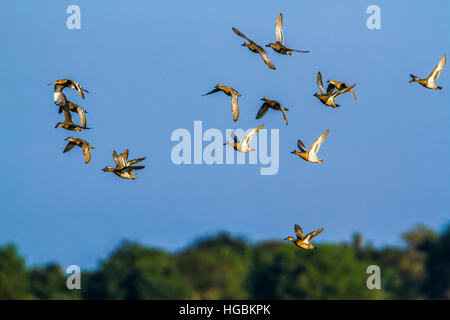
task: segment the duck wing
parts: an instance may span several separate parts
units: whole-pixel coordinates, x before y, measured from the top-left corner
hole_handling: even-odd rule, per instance
[[[299,225],[295,224],[295,233],[297,237],[297,239],[302,240],[304,239],[303,231],[301,227]]]
[[[268,103],[266,102],[265,101],[259,110],[257,114],[256,119],[260,119],[261,118],[268,112],[269,108],[270,108]]]
[[[61,105],[62,110],[64,114],[65,120],[65,122],[69,123],[73,123],[73,121],[69,110],[65,104],[63,105]]]
[[[280,105],[280,110],[282,111],[283,117],[286,125],[287,127],[288,123],[286,112],[286,110],[280,103],[279,107]]]
[[[232,29],[235,33],[236,34],[241,37],[250,42],[250,43],[257,44],[252,40],[250,39],[238,30],[237,29],[233,27]]]
[[[203,96],[204,96],[217,92],[221,91],[221,89],[217,88],[216,88],[211,91],[207,93],[202,95]]]
[[[323,83],[321,74],[322,73],[318,72],[317,77],[317,84],[321,93],[321,95],[325,95],[326,93],[323,87]]]
[[[327,88],[326,95],[331,95],[336,87],[335,86],[334,84],[330,83]]]
[[[309,244],[312,239],[313,238],[319,234],[325,229],[323,228],[319,228],[321,229],[318,229],[310,233],[305,236],[305,242]]]
[[[262,58],[266,65],[270,68],[274,70],[276,69],[274,65],[270,59],[268,58],[267,53],[264,49],[258,46],[257,45],[256,49]]]
[[[141,158],[135,159],[127,162],[127,165],[130,166],[137,163],[142,161],[146,159],[147,158],[143,157]]]
[[[243,138],[242,145],[248,145],[253,136],[257,134],[264,126],[265,125],[262,125],[258,127],[253,129]]]
[[[323,143],[329,132],[328,128],[320,137],[315,140],[308,151],[309,154],[317,154],[319,150],[321,144]]]
[[[347,87],[341,90],[336,91],[333,95],[332,93],[333,99],[334,99],[338,97],[338,96],[351,90],[355,87],[356,83],[351,86],[347,86]]]
[[[113,150],[113,158],[117,168],[118,166],[119,168],[119,157],[116,152],[117,151]]]
[[[275,32],[276,30],[276,42],[281,43],[279,44],[284,44],[283,28],[282,13],[280,13],[276,21]]]
[[[300,151],[305,152],[308,150],[299,138],[297,144],[297,145],[300,150]]]
[[[436,81],[440,74],[440,73],[443,69],[446,63],[446,55],[443,55],[443,56],[437,65],[434,69],[429,76],[429,78],[434,79],[432,80]]]
[[[79,95],[84,99],[85,99],[84,93],[85,92],[83,91],[88,92],[88,91],[82,88],[80,84],[75,81],[71,80],[68,80],[68,81],[70,84],[71,85],[75,88]]]
[[[89,144],[84,144],[83,147],[83,157],[84,155],[85,164],[88,164],[90,161],[91,157],[90,148]]]
[[[239,140],[234,131],[230,131],[232,132],[230,134],[234,142],[235,143],[239,143]]]
[[[234,122],[235,121],[237,121],[239,117],[239,113],[238,98],[238,93],[236,92],[232,92],[231,99],[232,113]]]
[[[63,152],[64,153],[65,153],[71,150],[71,149],[77,144],[71,141],[66,145],[66,146]]]

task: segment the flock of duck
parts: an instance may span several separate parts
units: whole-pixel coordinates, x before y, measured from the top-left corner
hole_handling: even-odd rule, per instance
[[[68,100],[63,92],[63,89],[68,88],[75,89],[82,98],[85,99],[84,91],[88,93],[88,91],[75,81],[68,79],[61,79],[49,84],[50,85],[54,85],[54,103],[59,106],[59,113],[64,113],[65,118],[63,122],[58,122],[55,128],[61,127],[70,131],[82,131],[90,128],[86,128],[86,113],[88,112],[78,105]],[[135,166],[133,165],[146,159],[145,157],[128,161],[128,148],[119,155],[113,149],[113,158],[116,165],[115,167],[107,166],[102,170],[106,172],[112,172],[122,178],[136,180],[134,170],[139,170],[145,168],[145,166]],[[80,138],[68,137],[65,139],[68,143],[63,151],[64,154],[69,151],[75,146],[80,147],[83,151],[84,160],[87,165],[90,161],[91,157],[91,149],[95,149],[95,147],[85,140]],[[71,112],[77,112],[80,118],[81,126],[75,123],[72,118]]]
[[[88,92],[75,81],[67,79],[63,79],[49,84],[54,86],[54,103],[59,105],[59,113],[64,112],[65,122],[60,122],[55,126],[74,131],[81,131],[86,129],[86,111],[75,103],[68,101],[62,91],[65,88],[74,88],[84,100],[84,92]],[[340,107],[335,100],[341,95],[348,92],[356,99],[353,89],[356,83],[352,85],[334,80],[327,80],[328,85],[326,90],[324,89],[321,72],[318,72],[316,81],[320,92],[314,94],[322,104],[334,108]],[[128,161],[128,149],[119,155],[113,150],[113,158],[117,167],[106,166],[103,171],[112,172],[122,178],[129,179],[136,179],[134,170],[140,170],[145,166],[133,166],[146,158],[141,158]],[[296,144],[298,148],[290,153],[297,155],[306,161],[314,163],[320,163],[324,161],[318,158],[317,154],[321,145],[329,133],[328,129],[313,142],[308,149],[299,138]],[[284,43],[282,14],[280,13],[277,18],[275,26],[276,42],[265,45],[280,54],[291,56],[293,52],[306,53],[310,52],[285,47]],[[411,74],[411,82],[416,82],[429,89],[436,90],[443,89],[435,83],[446,62],[446,57],[444,54],[439,62],[427,78],[419,78]],[[295,223],[296,240],[291,236],[284,239],[292,241],[297,246],[304,249],[317,249],[310,241],[321,232],[324,228],[318,229],[304,236],[302,228]],[[249,131],[240,142],[235,133],[231,133],[234,142],[226,142],[225,145],[232,146],[237,152],[251,152],[256,150],[249,147],[250,140],[265,126],[261,125]],[[236,89],[218,83],[215,88],[203,96],[221,91],[231,97],[231,107],[233,120],[237,122],[239,115],[238,97],[243,96]],[[265,49],[260,46],[237,29],[232,27],[233,32],[247,41],[241,45],[246,47],[251,51],[260,55],[266,65],[272,70],[276,70]],[[262,98],[263,104],[256,115],[256,119],[262,118],[271,109],[282,112],[285,124],[288,125],[287,114],[288,109],[276,101],[266,97]],[[82,147],[85,163],[89,163],[91,157],[90,150],[95,148],[84,139],[69,137],[65,139],[69,141],[63,152],[67,152],[75,146]],[[77,112],[80,118],[81,127],[73,122],[70,112]]]

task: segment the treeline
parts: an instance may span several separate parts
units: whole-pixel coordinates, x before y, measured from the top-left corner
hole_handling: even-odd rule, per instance
[[[450,224],[439,234],[422,226],[416,228],[402,235],[405,245],[400,248],[386,247],[378,249],[363,243],[361,235],[355,234],[352,242],[332,244],[318,242],[319,250],[304,251],[287,242],[273,241],[251,244],[242,239],[224,233],[199,239],[187,248],[177,253],[169,253],[129,242],[123,242],[104,260],[100,262],[98,269],[81,272],[82,290],[67,290],[66,277],[60,265],[54,263],[27,269],[24,259],[19,255],[14,245],[8,244],[0,248],[0,299],[450,299]],[[381,270],[381,290],[369,290],[365,283],[369,276],[366,272],[368,265],[378,265]]]

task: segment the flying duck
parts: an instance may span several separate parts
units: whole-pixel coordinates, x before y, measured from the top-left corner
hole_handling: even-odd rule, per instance
[[[429,89],[437,90],[441,90],[443,88],[436,84],[436,80],[437,80],[446,63],[446,55],[443,55],[441,59],[434,69],[428,77],[424,79],[417,78],[417,77],[411,74],[410,75],[411,79],[412,78],[409,82],[417,82],[423,86]]]
[[[282,17],[282,13],[280,13],[276,21],[275,29],[276,35],[276,42],[274,43],[270,43],[265,47],[270,47],[275,51],[281,54],[288,55],[292,55],[292,51],[293,52],[307,53],[311,51],[304,51],[288,48],[284,46],[283,25]]]
[[[67,130],[74,131],[81,131],[87,129],[91,129],[86,127],[80,126],[78,125],[73,122],[69,109],[64,105],[60,105],[60,107],[61,107],[65,117],[65,121],[63,122],[58,122],[55,128],[62,127]]]
[[[231,103],[233,119],[235,121],[237,121],[239,117],[239,113],[238,98],[240,96],[242,96],[238,91],[233,88],[228,86],[224,86],[220,84],[217,84],[215,88],[211,91],[203,95],[204,96],[217,92],[222,91],[229,96],[231,96]]]
[[[288,109],[283,107],[280,103],[274,100],[265,97],[260,100],[264,101],[264,102],[257,114],[256,119],[260,119],[261,118],[268,112],[269,108],[274,109],[272,110],[282,111],[286,126],[288,123],[286,113],[285,111],[288,111]]]
[[[58,101],[64,88],[74,88],[83,99],[85,99],[84,92],[89,92],[76,82],[72,80],[68,79],[62,79],[56,81],[49,84],[47,85],[55,85],[54,88],[54,103],[56,104]]]
[[[318,153],[321,144],[323,143],[329,132],[328,128],[320,137],[315,140],[308,150],[306,148],[304,144],[303,144],[301,140],[298,140],[297,145],[300,150],[295,150],[290,153],[295,154],[299,156],[305,160],[309,162],[318,163],[322,163],[323,161],[324,160],[318,158],[317,155],[317,151]]]
[[[133,170],[140,170],[146,167],[144,166],[134,166],[132,165],[145,159],[145,157],[133,160],[128,161],[128,148],[118,156],[114,149],[113,154],[113,158],[116,164],[116,168],[108,166],[103,169],[104,172],[112,172],[121,178],[135,180],[137,179]]]
[[[339,104],[336,104],[335,99],[340,95],[348,91],[352,90],[356,83],[341,90],[339,90],[333,93],[335,87],[334,85],[330,83],[327,88],[327,91],[324,90],[323,85],[321,74],[322,73],[318,72],[317,79],[317,84],[320,90],[320,94],[316,93],[313,95],[316,97],[324,104],[331,107],[336,108],[340,106]]]
[[[346,83],[336,81],[332,80],[331,80],[326,81],[330,84],[332,84],[338,91],[341,90],[345,89],[350,87],[350,85]],[[355,95],[353,89],[351,89],[349,90],[353,97],[354,97],[355,101],[357,100]]]
[[[270,68],[274,70],[276,69],[274,65],[268,57],[267,54],[266,50],[247,37],[242,33],[240,31],[233,27],[232,30],[239,36],[243,38],[249,42],[245,42],[241,45],[246,47],[252,52],[260,54],[266,65]]]
[[[69,151],[75,146],[79,146],[83,150],[83,154],[85,162],[86,165],[90,162],[91,156],[90,150],[96,148],[93,146],[85,140],[78,138],[69,137],[64,140],[69,141],[64,150],[63,153],[65,153]]]
[[[63,111],[63,107],[66,107],[69,111],[73,112],[77,112],[79,115],[81,123],[84,128],[86,127],[86,118],[85,113],[87,113],[88,112],[76,104],[66,99],[66,96],[62,93],[61,93],[59,105],[59,109],[58,113],[62,113]]]
[[[240,143],[234,131],[230,132],[234,142],[227,142],[223,145],[228,145],[233,147],[236,151],[243,152],[251,152],[256,150],[249,147],[249,145],[250,141],[254,135],[256,135],[264,125],[262,125],[258,127],[253,129],[246,134],[243,139]]]
[[[309,250],[312,249],[316,249],[318,248],[311,244],[311,240],[325,229],[321,228],[314,231],[304,236],[301,227],[296,224],[295,225],[295,232],[297,239],[295,239],[291,236],[289,236],[283,240],[288,240],[292,241],[295,245],[301,248]]]

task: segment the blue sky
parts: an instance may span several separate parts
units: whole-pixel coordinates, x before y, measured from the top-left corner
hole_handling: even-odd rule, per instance
[[[181,249],[197,237],[223,230],[257,241],[282,238],[293,233],[294,222],[306,231],[325,226],[318,242],[349,240],[352,233],[358,231],[376,245],[401,245],[400,234],[420,222],[439,231],[449,220],[450,149],[449,108],[450,73],[447,65],[438,81],[444,90],[432,91],[408,82],[410,72],[422,77],[428,75],[444,53],[450,54],[448,39],[450,3],[446,1],[419,2],[405,1],[354,1],[188,1],[1,1],[0,8],[2,49],[0,53],[1,71],[3,168],[0,183],[0,244],[14,242],[30,264],[58,261],[64,265],[74,264],[92,268],[123,239],[135,240],[147,245],[172,250]],[[171,160],[171,133],[178,128],[193,130],[194,120],[203,120],[203,129],[252,128],[264,123],[266,128],[280,128],[280,170],[275,176],[260,176],[259,165],[174,165]],[[88,131],[76,134],[54,126],[61,118],[52,102],[52,88],[46,84],[61,78],[73,78],[90,91],[84,101],[72,90],[66,90],[68,98],[87,109]],[[288,46],[312,52],[285,57],[268,50],[277,71],[268,69],[259,57],[240,46],[243,41],[232,32],[233,25],[260,44],[273,43],[275,20],[279,12],[283,12],[285,41]],[[315,78],[319,70],[324,78],[356,83],[357,103],[349,94],[339,97],[340,109],[324,107],[313,95],[317,90]],[[130,148],[130,158],[146,156],[145,170],[138,172],[139,181],[129,181],[101,171],[104,166],[113,164],[112,149],[119,151]],[[299,137],[307,146],[328,128],[331,132],[319,151],[324,164],[310,164],[291,154]],[[241,92],[239,121],[235,125],[231,116],[229,98],[222,94],[200,96],[219,82],[233,87]],[[81,149],[62,154],[68,135],[84,138],[96,146],[90,165],[83,164]],[[288,108],[289,125],[285,127],[280,113],[271,111],[262,120],[254,120],[264,95],[277,100]],[[73,3],[81,7],[81,30],[68,30],[66,8]],[[377,3],[381,9],[381,30],[368,30],[366,8]]]

